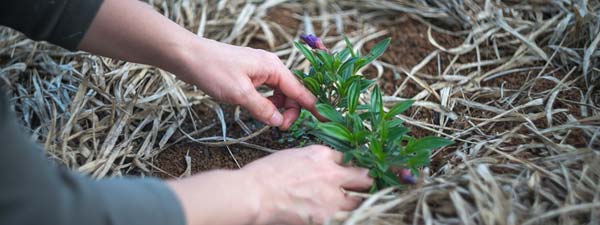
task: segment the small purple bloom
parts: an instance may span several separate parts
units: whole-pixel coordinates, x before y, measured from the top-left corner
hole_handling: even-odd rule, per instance
[[[400,178],[403,183],[411,184],[415,184],[416,182],[416,178],[414,177],[409,169],[403,168],[400,172]]]
[[[304,34],[300,36],[300,38],[302,41],[304,43],[308,45],[313,49],[317,49],[326,51],[328,50],[319,38],[311,34]]]

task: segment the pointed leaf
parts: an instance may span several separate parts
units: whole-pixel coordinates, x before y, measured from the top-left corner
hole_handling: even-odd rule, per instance
[[[429,137],[425,137],[417,139],[413,141],[409,141],[409,142],[406,147],[406,151],[407,153],[411,153],[418,152],[424,150],[431,150],[435,148],[441,147],[453,144],[453,142],[444,138],[431,136],[427,136]]]
[[[298,78],[302,80],[303,79],[308,76],[308,75],[303,72],[299,70],[293,70],[293,74],[297,76]]]
[[[318,67],[320,65],[318,65],[314,55],[313,55],[312,51],[311,51],[302,44],[298,42],[294,42],[294,44],[296,47],[314,67]]]
[[[398,179],[396,175],[393,172],[389,171],[384,172],[381,177],[384,182],[385,182],[385,186],[380,188],[385,188],[387,187],[399,185],[401,184]]]
[[[426,151],[420,151],[415,153],[415,155],[408,157],[408,160],[406,161],[406,165],[411,168],[416,168],[428,165],[430,161],[430,156],[431,152],[428,150],[424,150]]]
[[[328,145],[334,149],[341,152],[346,152],[354,149],[350,144],[349,142],[340,140],[334,137],[328,135],[321,131],[312,131],[311,134],[317,137],[327,145]]]
[[[383,152],[382,145],[376,138],[371,138],[370,143],[370,148],[371,152],[379,161],[383,161],[385,158],[385,153]]]
[[[364,60],[361,60],[355,65],[355,69],[359,67],[359,69],[368,64],[382,55],[385,51],[389,45],[390,43],[391,38],[386,38],[375,45],[367,55],[362,58]]]
[[[320,86],[319,84],[314,78],[310,77],[305,77],[303,80],[304,85],[316,96],[318,96],[320,92]]]
[[[348,89],[347,99],[348,101],[348,111],[351,113],[355,112],[361,92],[359,84],[357,82],[353,82]]]
[[[353,46],[349,39],[348,39],[346,35],[343,35],[344,40],[346,44],[346,49],[349,49],[350,52],[353,57],[356,57],[356,55],[353,49]]]
[[[359,132],[365,130],[362,118],[355,113],[348,113],[347,117],[349,118],[352,125],[352,132]]]
[[[349,57],[351,56],[350,50],[347,48],[345,48],[343,49],[336,54],[336,55],[341,61],[345,61]]]
[[[333,70],[334,62],[333,57],[326,52],[324,51],[317,51],[316,54],[317,56],[323,64],[323,65],[327,71],[332,72],[336,72],[334,71]]]
[[[401,126],[396,126],[398,127],[393,127],[389,128],[389,132],[388,137],[387,139],[389,143],[393,143],[400,140],[407,132],[408,134],[408,128]]]
[[[339,123],[344,123],[345,121],[342,115],[342,114],[337,111],[331,106],[327,104],[321,103],[320,103],[316,105],[316,107],[320,115],[324,116],[326,118],[330,121],[336,122]]]
[[[325,123],[321,123],[317,125],[317,128],[323,132],[325,134],[340,140],[350,142],[352,141],[352,136],[349,130],[341,124],[336,122],[327,122]]]
[[[386,113],[385,118],[388,119],[393,117],[405,111],[410,108],[410,107],[414,102],[414,100],[407,100],[397,104],[391,109]]]
[[[383,112],[382,113],[383,106],[381,93],[379,87],[376,86],[373,90],[371,94],[370,105],[370,111],[372,114],[372,126],[374,126],[378,125]],[[375,129],[375,128],[376,127],[372,128]]]
[[[352,71],[353,69],[354,64],[358,59],[357,57],[353,57],[351,58],[342,64],[339,68],[338,72],[341,73],[346,72],[344,71],[348,70]]]
[[[401,119],[396,119],[392,120],[386,121],[389,125],[389,127],[396,127],[402,125],[404,121]]]

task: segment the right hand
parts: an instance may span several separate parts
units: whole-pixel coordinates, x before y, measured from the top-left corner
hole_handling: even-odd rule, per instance
[[[293,225],[322,223],[337,211],[347,211],[356,208],[360,202],[358,198],[346,196],[341,189],[360,191],[368,189],[372,184],[372,180],[368,175],[368,170],[354,167],[341,166],[342,154],[324,146],[315,145],[296,149],[283,150],[258,160],[246,166],[240,170],[218,170],[201,173],[185,179],[168,181],[168,184],[180,202],[188,225],[214,224],[231,225],[247,224],[258,225],[275,225],[284,224]]]
[[[326,219],[337,211],[347,211],[355,209],[360,202],[359,198],[346,196],[342,191],[342,187],[347,190],[362,191],[366,190],[371,186],[373,181],[368,175],[368,170],[360,168],[341,166],[342,154],[325,146],[313,145],[304,148],[285,150],[276,153],[256,161],[242,168],[241,172],[246,174],[255,180],[260,203],[260,209],[256,218],[256,224],[301,224],[316,223],[321,224]]]

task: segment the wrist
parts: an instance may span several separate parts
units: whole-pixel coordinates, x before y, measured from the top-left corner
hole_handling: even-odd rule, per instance
[[[259,179],[259,174],[255,174],[254,171],[248,170],[244,168],[235,171],[240,178],[238,180],[245,182],[242,184],[248,195],[244,198],[250,202],[246,203],[249,214],[248,215],[248,224],[257,225],[265,225],[272,224],[269,218],[275,215],[272,211],[271,207],[266,204],[269,200],[268,193],[265,189],[264,183]]]
[[[163,54],[160,55],[166,55],[166,59],[159,62],[157,66],[172,73],[180,79],[192,84],[196,84],[198,78],[193,76],[199,72],[198,67],[199,63],[207,64],[205,56],[211,54],[207,51],[210,40],[208,39],[198,37],[190,33],[180,38],[176,41],[163,48]]]
[[[261,211],[261,199],[258,194],[258,187],[253,178],[238,170],[217,170],[196,175],[188,178],[166,182],[178,198],[183,209],[185,216],[188,225],[203,224],[225,224],[229,225],[246,224],[251,225],[260,224],[259,210]],[[222,216],[222,212],[228,212],[228,216]]]

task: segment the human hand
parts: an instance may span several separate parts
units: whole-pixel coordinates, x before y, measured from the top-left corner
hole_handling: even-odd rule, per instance
[[[285,66],[275,54],[262,50],[230,45],[208,39],[196,38],[182,52],[180,58],[184,66],[177,73],[181,79],[196,85],[205,92],[220,101],[241,105],[249,111],[254,118],[272,126],[278,126],[285,131],[297,119],[301,106],[318,115],[315,107],[316,99],[296,78]],[[274,89],[274,95],[266,98],[257,92],[255,88],[263,83]],[[283,114],[279,113],[278,108],[285,108]]]
[[[298,116],[300,107],[304,107],[320,118],[315,108],[316,99],[291,73],[274,54],[261,50],[230,45],[199,37],[166,18],[144,3],[135,1],[106,0],[80,44],[79,49],[108,57],[157,66],[170,72],[182,79],[197,86],[205,92],[218,100],[243,106],[257,119],[269,125],[287,129]],[[276,91],[269,99],[261,96],[254,88],[265,83]],[[285,108],[283,114],[279,113],[278,108]]]
[[[341,189],[360,191],[368,189],[372,185],[372,180],[368,175],[368,169],[341,166],[342,154],[327,147],[315,145],[296,149],[283,150],[258,160],[239,170],[228,171],[220,170],[203,173],[185,179],[169,181],[169,185],[179,199],[183,208],[188,225],[203,224],[242,224],[265,225],[285,224],[294,225],[320,223],[337,211],[346,211],[354,209],[360,202],[359,198],[346,196]],[[221,214],[227,211],[227,215]]]
[[[261,203],[259,213],[256,218],[256,224],[320,224],[337,211],[347,211],[352,210],[358,206],[360,199],[348,196],[342,192],[342,188],[347,190],[362,191],[366,190],[371,186],[373,181],[368,175],[368,170],[355,167],[346,167],[341,165],[342,154],[327,147],[318,145],[281,151],[256,161],[242,168],[241,172],[245,173],[257,182],[259,198]]]

